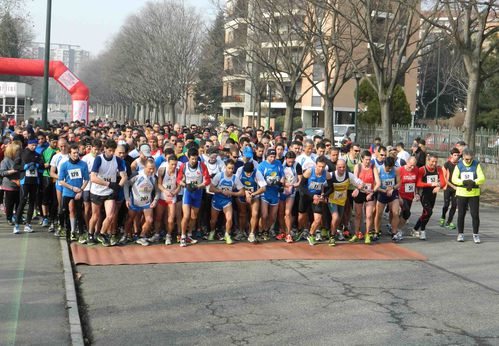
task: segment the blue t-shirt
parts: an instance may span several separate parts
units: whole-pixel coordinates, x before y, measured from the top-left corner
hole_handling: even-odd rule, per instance
[[[265,160],[259,164],[258,169],[262,174],[267,184],[267,187],[264,196],[278,196],[279,192],[279,187],[274,184],[281,180],[284,175],[283,167],[280,161],[276,159],[272,164]]]
[[[83,181],[89,181],[90,179],[88,168],[87,164],[81,160],[74,164],[69,161],[64,162],[61,166],[59,173],[59,180],[65,182],[71,186],[79,188],[83,185]],[[63,187],[62,193],[63,197],[75,197],[76,193],[70,189]]]

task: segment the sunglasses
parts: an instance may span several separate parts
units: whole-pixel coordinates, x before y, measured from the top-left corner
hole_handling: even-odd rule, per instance
[[[359,150],[354,150],[354,152],[359,153],[361,151]]]

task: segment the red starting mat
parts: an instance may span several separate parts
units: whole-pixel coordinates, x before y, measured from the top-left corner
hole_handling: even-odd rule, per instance
[[[137,245],[106,247],[97,246],[93,247],[85,246],[75,243],[70,244],[75,264],[100,265],[126,265],[178,263],[215,262],[277,260],[413,260],[426,261],[426,257],[419,253],[391,243],[379,243],[374,245],[354,244],[338,244],[334,247],[330,247],[326,244],[311,246],[306,243],[299,243],[287,244],[283,242],[258,243],[260,244],[240,243],[229,245],[219,243],[215,244],[202,243],[181,248],[177,244],[168,246],[162,245],[141,246]]]

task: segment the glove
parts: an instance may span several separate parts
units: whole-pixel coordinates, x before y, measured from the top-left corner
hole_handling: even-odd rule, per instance
[[[120,187],[121,189],[120,185],[116,182],[110,182],[108,187],[114,191],[119,191]]]
[[[284,191],[284,186],[282,182],[278,181],[275,184],[275,185],[278,189],[279,194],[280,193],[283,193]]]
[[[464,180],[463,182],[463,186],[466,187],[467,191],[471,191],[475,186],[475,184],[473,180]]]

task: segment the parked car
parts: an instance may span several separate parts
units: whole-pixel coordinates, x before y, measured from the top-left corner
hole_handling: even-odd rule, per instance
[[[355,141],[356,134],[355,133],[355,125],[351,124],[339,124],[334,126],[334,142],[335,146],[341,146],[342,141],[348,137],[350,140]],[[324,138],[324,128],[320,127],[312,127],[310,128],[301,128],[296,130],[293,134],[299,131],[304,132],[306,139],[313,139],[314,136],[318,135]]]

